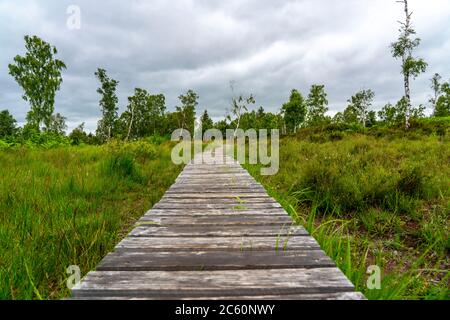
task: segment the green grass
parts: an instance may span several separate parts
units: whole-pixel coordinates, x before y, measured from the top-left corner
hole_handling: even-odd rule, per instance
[[[182,168],[172,164],[170,157],[172,143],[163,143],[158,146],[143,142],[125,144],[114,143],[104,146],[64,147],[48,150],[21,147],[0,151],[0,299],[57,299],[70,295],[65,283],[68,276],[66,269],[71,265],[79,265],[83,274],[94,268],[98,263],[132,227],[140,216],[162,197],[165,190],[173,183]]]
[[[450,297],[450,240],[450,140],[445,135],[433,134],[393,132],[381,135],[373,134],[378,128],[363,134],[336,131],[332,133],[326,131],[318,132],[310,129],[295,136],[283,138],[280,144],[280,172],[273,176],[260,176],[260,165],[245,165],[250,173],[268,189],[269,193],[277,199],[299,223],[303,224],[355,285],[370,299],[445,299]],[[369,290],[366,285],[367,277],[366,270],[369,265],[378,265],[383,272],[381,290]]]

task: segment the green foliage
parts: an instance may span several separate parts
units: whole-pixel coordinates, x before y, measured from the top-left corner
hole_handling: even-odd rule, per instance
[[[450,117],[450,82],[449,82],[442,84],[441,89],[442,94],[437,100],[434,112],[434,116],[437,117]]]
[[[101,108],[102,114],[102,119],[98,122],[97,135],[103,141],[107,141],[113,137],[115,132],[115,127],[118,117],[118,106],[117,108],[118,99],[116,93],[116,89],[119,83],[119,82],[115,80],[108,77],[106,70],[99,68],[95,73],[95,75],[98,79],[100,81],[101,87],[97,89],[97,93],[101,94],[101,98],[99,103]]]
[[[67,68],[63,61],[53,58],[57,53],[57,49],[36,36],[25,36],[25,46],[27,53],[23,56],[15,56],[14,63],[9,65],[9,72],[24,91],[23,99],[31,104],[31,109],[26,116],[29,123],[37,128],[44,124],[46,128],[50,128],[51,119],[54,109],[54,104],[56,91],[59,90],[62,81],[61,71]]]
[[[8,141],[0,140],[0,151],[6,150],[7,149],[11,147],[12,145],[13,144],[6,142]]]
[[[316,125],[326,123],[329,119],[324,115],[328,110],[328,104],[327,95],[324,88],[324,85],[312,85],[306,102],[308,110],[307,116],[307,120],[309,125]]]
[[[9,112],[8,110],[4,110],[0,112],[0,138],[4,138],[9,136],[13,136],[16,132],[16,121],[13,117]]]
[[[132,138],[139,138],[151,135],[159,134],[161,135],[165,133],[164,120],[164,112],[166,108],[165,103],[165,97],[163,94],[151,95],[145,90],[140,88],[136,88],[133,96],[128,97],[129,104],[128,102],[127,110],[121,115],[117,125],[117,131],[122,133],[120,134],[127,139]]]
[[[179,129],[185,129],[189,131],[192,137],[194,133],[196,112],[196,108],[198,104],[199,95],[192,90],[188,90],[185,95],[180,95],[179,99],[182,105],[176,107],[176,114],[175,116],[177,120]]]
[[[358,116],[357,111],[354,105],[351,104],[344,110],[343,115],[343,122],[348,124],[357,123],[358,121]]]
[[[250,105],[252,105],[256,103],[255,99],[251,93],[249,96],[238,95],[240,96],[236,97],[233,96],[232,100],[231,113],[235,118],[234,122],[230,115],[228,115],[228,119],[233,125],[234,123],[234,136],[236,136],[237,132],[237,130],[242,128],[241,125],[242,116],[248,111]],[[231,83],[231,88],[234,94],[234,92],[233,83],[232,85]]]
[[[362,90],[358,92],[347,101],[351,104],[347,109],[354,114],[353,114],[365,128],[368,123],[369,117],[369,108],[371,107],[375,94],[372,90]],[[345,111],[344,114],[345,116]]]
[[[84,122],[77,127],[69,134],[69,139],[71,139],[71,144],[73,145],[88,144],[89,140],[89,138],[87,134],[84,130]]]
[[[289,101],[282,106],[282,112],[284,116],[284,121],[288,132],[296,132],[299,127],[303,124],[306,118],[307,110],[306,102],[300,92],[294,89],[293,89],[290,96]]]
[[[388,126],[397,126],[403,123],[406,115],[407,107],[407,102],[405,97],[404,97],[398,101],[395,106],[389,103],[382,108],[378,113],[378,117],[380,118],[381,122]],[[416,120],[425,117],[424,113],[425,107],[421,105],[415,108],[410,108],[410,119]]]
[[[226,135],[226,130],[231,128],[229,124],[228,125],[227,120],[223,119],[214,124],[214,128],[215,128],[221,131],[223,136],[225,137]]]
[[[435,73],[431,80],[430,79],[431,84],[430,86],[433,91],[433,95],[434,94],[430,99],[429,101],[432,105],[434,109],[436,108],[436,104],[439,96],[441,92],[441,84],[440,82],[442,78],[438,73]]]
[[[268,130],[269,135],[271,129],[281,129],[283,121],[282,116],[274,114],[270,112],[265,112],[261,106],[257,111],[253,110],[250,112],[246,112],[241,115],[239,123],[239,128],[245,131],[249,129],[254,129],[258,131],[260,129],[264,129]],[[237,126],[237,118],[229,123],[225,121],[220,121],[214,126],[222,131],[224,138],[226,133],[226,129],[230,129],[235,130]]]
[[[378,112],[378,116],[382,122],[389,126],[395,125],[397,123],[403,121],[403,116],[402,114],[398,112],[398,108],[390,103],[388,103]]]
[[[202,137],[204,134],[204,132],[208,130],[213,128],[214,126],[213,120],[210,117],[207,111],[208,110],[205,110],[200,119],[200,121],[202,128]]]
[[[410,77],[415,78],[426,71],[427,64],[423,59],[419,58],[413,57],[413,52],[420,44],[420,38],[415,37],[416,31],[412,28],[411,21],[412,13],[409,12],[408,4],[408,0],[402,0],[397,2],[404,3],[405,18],[405,22],[400,22],[400,35],[397,41],[391,44],[391,49],[393,57],[401,60],[402,64],[401,69],[404,79],[405,95],[404,97],[406,106],[405,109],[405,121],[407,130],[410,126],[409,121],[410,109],[411,105],[410,98]]]
[[[58,135],[65,135],[65,130],[67,130],[67,127],[66,122],[67,118],[61,115],[60,113],[56,113],[56,114],[51,116],[50,124],[46,131],[48,131],[52,132]]]

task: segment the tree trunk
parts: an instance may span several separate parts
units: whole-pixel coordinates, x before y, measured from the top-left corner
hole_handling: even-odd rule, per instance
[[[410,90],[409,73],[405,73],[404,77],[405,95],[406,104],[405,115],[405,128],[408,129],[410,128],[410,111],[411,107],[410,96]]]
[[[405,120],[405,129],[409,129],[410,127],[410,111],[411,107],[410,94],[410,76],[408,71],[404,68],[404,77],[405,97],[406,101]],[[410,24],[411,19],[411,15],[409,13],[407,0],[404,0],[404,9],[406,17],[405,26],[406,30],[410,29],[411,23]],[[410,53],[407,49],[406,51],[407,55],[404,56],[403,63],[404,67],[407,61],[411,56],[411,51]]]
[[[128,141],[131,133],[132,126],[134,119],[134,107],[132,107],[131,110],[131,117],[129,126],[127,135],[126,140],[127,141]]]
[[[234,138],[236,138],[238,129],[239,129],[240,124],[240,120],[241,116],[240,112],[239,112],[237,120],[237,125],[234,132]]]

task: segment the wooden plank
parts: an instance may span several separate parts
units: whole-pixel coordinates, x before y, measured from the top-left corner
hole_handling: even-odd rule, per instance
[[[281,244],[279,250],[263,251],[236,251],[220,252],[209,251],[175,252],[171,251],[165,252],[155,252],[150,254],[146,251],[139,251],[121,250],[108,254],[97,267],[96,271],[187,271],[220,270],[245,270],[301,268],[317,268],[334,267],[334,262],[320,250],[304,251],[294,251],[292,250],[284,251]]]
[[[305,294],[283,295],[269,295],[261,296],[263,295],[247,296],[213,296],[193,297],[189,296],[181,297],[177,296],[153,297],[133,297],[132,295],[128,296],[98,296],[74,297],[73,300],[161,300],[165,299],[172,300],[176,299],[183,300],[245,300],[249,301],[254,300],[367,300],[361,292],[339,292],[337,293],[323,293]]]
[[[215,179],[227,180],[230,179],[239,179],[250,180],[255,181],[254,178],[247,173],[220,173],[222,174],[215,173],[211,171],[212,172],[197,174],[199,173],[190,174],[184,173],[180,174],[177,178],[177,180],[190,179],[194,179],[192,180],[199,179],[210,179],[208,180]]]
[[[200,181],[196,182],[184,182],[179,184],[175,184],[173,187],[174,189],[179,188],[187,189],[187,188],[203,190],[213,189],[214,190],[221,190],[225,192],[226,190],[241,189],[245,189],[250,190],[248,189],[258,188],[261,190],[262,186],[256,183],[246,182],[242,182],[220,181]]]
[[[272,199],[265,193],[261,192],[247,193],[243,192],[239,193],[223,193],[225,192],[219,193],[211,193],[207,194],[195,193],[177,193],[171,192],[164,195],[162,199],[214,199],[219,198],[234,199],[238,198],[242,199],[251,198],[261,198]],[[215,200],[210,200],[213,201]]]
[[[238,177],[233,175],[219,176],[214,177],[203,175],[196,175],[194,176],[184,177],[180,176],[176,179],[176,183],[182,183],[186,182],[187,183],[191,182],[204,181],[212,182],[217,181],[233,181],[237,182],[241,181],[247,183],[253,183],[257,184],[256,180],[255,180],[250,176],[242,176]]]
[[[187,239],[184,237],[128,237],[124,239],[117,245],[116,249],[139,250],[143,250],[151,252],[156,251],[217,251],[250,250],[254,251],[261,250],[274,250],[281,247],[284,250],[317,250],[321,248],[316,241],[312,237],[306,236],[272,236],[260,237],[256,236],[248,237],[205,237],[201,236]]]
[[[195,178],[202,177],[211,179],[216,178],[242,178],[240,177],[249,178],[253,178],[244,170],[235,170],[231,172],[223,172],[215,170],[195,171],[187,171],[185,170],[177,177],[182,178],[180,177],[187,178]]]
[[[263,209],[282,208],[280,204],[275,202],[273,203],[242,203],[244,204],[236,203],[189,203],[172,203],[160,202],[155,204],[153,208],[158,209],[227,209],[239,211],[240,210]]]
[[[244,198],[237,197],[231,198],[226,197],[218,198],[183,198],[179,197],[175,198],[167,197],[163,197],[159,203],[170,204],[174,203],[179,204],[189,204],[187,205],[196,204],[196,205],[203,204],[229,204],[236,205],[255,204],[278,204],[276,201],[269,197],[262,197]]]
[[[178,176],[181,177],[185,177],[185,178],[202,176],[203,177],[213,178],[218,177],[226,177],[230,176],[247,177],[251,176],[246,171],[242,169],[238,170],[234,169],[236,170],[229,171],[207,170],[185,170]]]
[[[309,235],[303,227],[275,226],[210,226],[206,227],[198,226],[170,226],[166,227],[149,225],[150,226],[139,226],[132,230],[129,236],[140,237],[150,237],[154,236],[163,237],[226,237],[253,236],[285,236],[289,235],[293,236],[298,235]]]
[[[225,297],[230,296],[234,297],[258,295],[280,295],[329,293],[354,291],[354,287],[348,279],[336,268],[326,268],[300,269],[290,269],[203,271],[135,271],[131,272],[125,271],[98,271],[89,273],[83,280],[72,289],[73,296],[103,296],[169,297],[173,298],[192,297],[209,297],[218,296]]]
[[[181,187],[177,186],[169,189],[165,194],[174,194],[193,193],[211,194],[228,192],[231,193],[260,193],[266,190],[261,187],[255,187],[251,189],[244,187],[232,187],[228,186],[214,187],[208,188],[204,186],[192,187]]]
[[[279,215],[284,216],[288,216],[285,210],[281,208],[259,209],[210,209],[206,208],[198,209],[152,209],[145,214],[151,216],[180,216],[191,215],[204,216],[233,215],[251,215],[260,216],[262,220],[267,216],[274,216]]]
[[[175,216],[171,215],[165,216],[159,216],[145,215],[136,223],[136,227],[143,224],[152,224],[168,226],[171,225],[194,225],[198,226],[203,225],[237,225],[235,224],[244,225],[289,225],[294,223],[289,216],[285,215],[284,216],[278,215],[269,216],[262,218],[258,215],[246,215],[236,214],[234,215],[218,215],[214,216],[210,215],[191,215]]]

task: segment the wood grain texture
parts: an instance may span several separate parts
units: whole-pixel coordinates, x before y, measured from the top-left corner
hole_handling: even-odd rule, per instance
[[[277,204],[279,205],[276,201],[269,197],[261,197],[243,198],[237,197],[231,198],[225,197],[227,198],[191,198],[185,199],[187,198],[180,198],[164,197],[160,200],[165,204],[169,204],[173,203],[180,204],[193,204],[198,205],[209,204],[212,202],[215,204],[221,204],[225,205],[230,204],[235,205],[241,205],[245,206],[247,204]]]
[[[169,238],[165,237],[126,237],[116,246],[116,250],[122,249],[131,250],[144,250],[149,252],[154,251],[241,251],[274,250],[281,247],[285,250],[317,250],[321,248],[311,236],[273,236],[257,237],[259,236],[241,237],[198,237],[186,239],[185,237],[173,237]]]
[[[274,295],[345,292],[354,290],[354,285],[336,268],[320,268],[308,269],[295,268],[291,269],[245,270],[201,271],[97,271],[89,273],[80,284],[74,287],[72,291],[74,295],[107,295],[111,296],[120,295],[171,297],[196,296],[225,296]]]
[[[240,203],[236,202],[226,203],[215,203],[212,201],[209,203],[196,203],[194,200],[190,203],[176,203],[160,202],[154,205],[154,209],[230,209],[238,211],[241,210],[257,209],[261,209],[282,208],[280,204],[275,202],[259,203]]]
[[[206,216],[213,216],[228,215],[232,216],[236,215],[240,215],[261,216],[263,220],[263,218],[267,216],[273,216],[277,215],[284,216],[289,216],[282,208],[258,209],[241,209],[237,208],[225,209],[200,208],[196,209],[189,209],[179,208],[177,209],[153,209],[147,212],[146,215],[151,216],[183,216],[187,215]]]
[[[241,225],[252,225],[256,226],[275,225],[290,225],[294,223],[288,215],[274,215],[265,217],[262,220],[259,215],[247,215],[243,214],[223,215],[181,215],[175,216],[171,215],[163,216],[154,216],[150,215],[144,215],[136,224],[136,226],[145,225],[145,224],[149,225],[153,224],[157,225],[170,226],[176,225],[177,226],[187,225],[204,226],[210,226]]]
[[[150,224],[137,227],[128,235],[134,237],[150,237],[154,236],[165,237],[217,237],[228,237],[251,236],[299,236],[303,235],[308,236],[306,230],[302,227],[286,225],[264,226],[247,226],[243,225],[223,226],[157,226]]]
[[[323,293],[304,294],[272,295],[237,296],[198,296],[194,297],[190,296],[173,296],[167,295],[163,297],[153,296],[155,297],[147,297],[143,296],[139,297],[131,295],[129,296],[89,296],[73,297],[74,300],[166,300],[164,299],[173,300],[230,300],[244,300],[248,301],[257,300],[367,300],[361,292],[354,292]]]
[[[207,251],[175,252],[171,251],[165,252],[157,252],[150,254],[144,250],[140,251],[136,250],[121,250],[108,254],[97,267],[97,271],[186,271],[219,270],[273,269],[334,267],[334,262],[320,250],[307,250],[295,251],[291,250],[283,251],[283,243],[279,243],[280,248],[268,251],[254,251],[248,250],[223,252]]]

